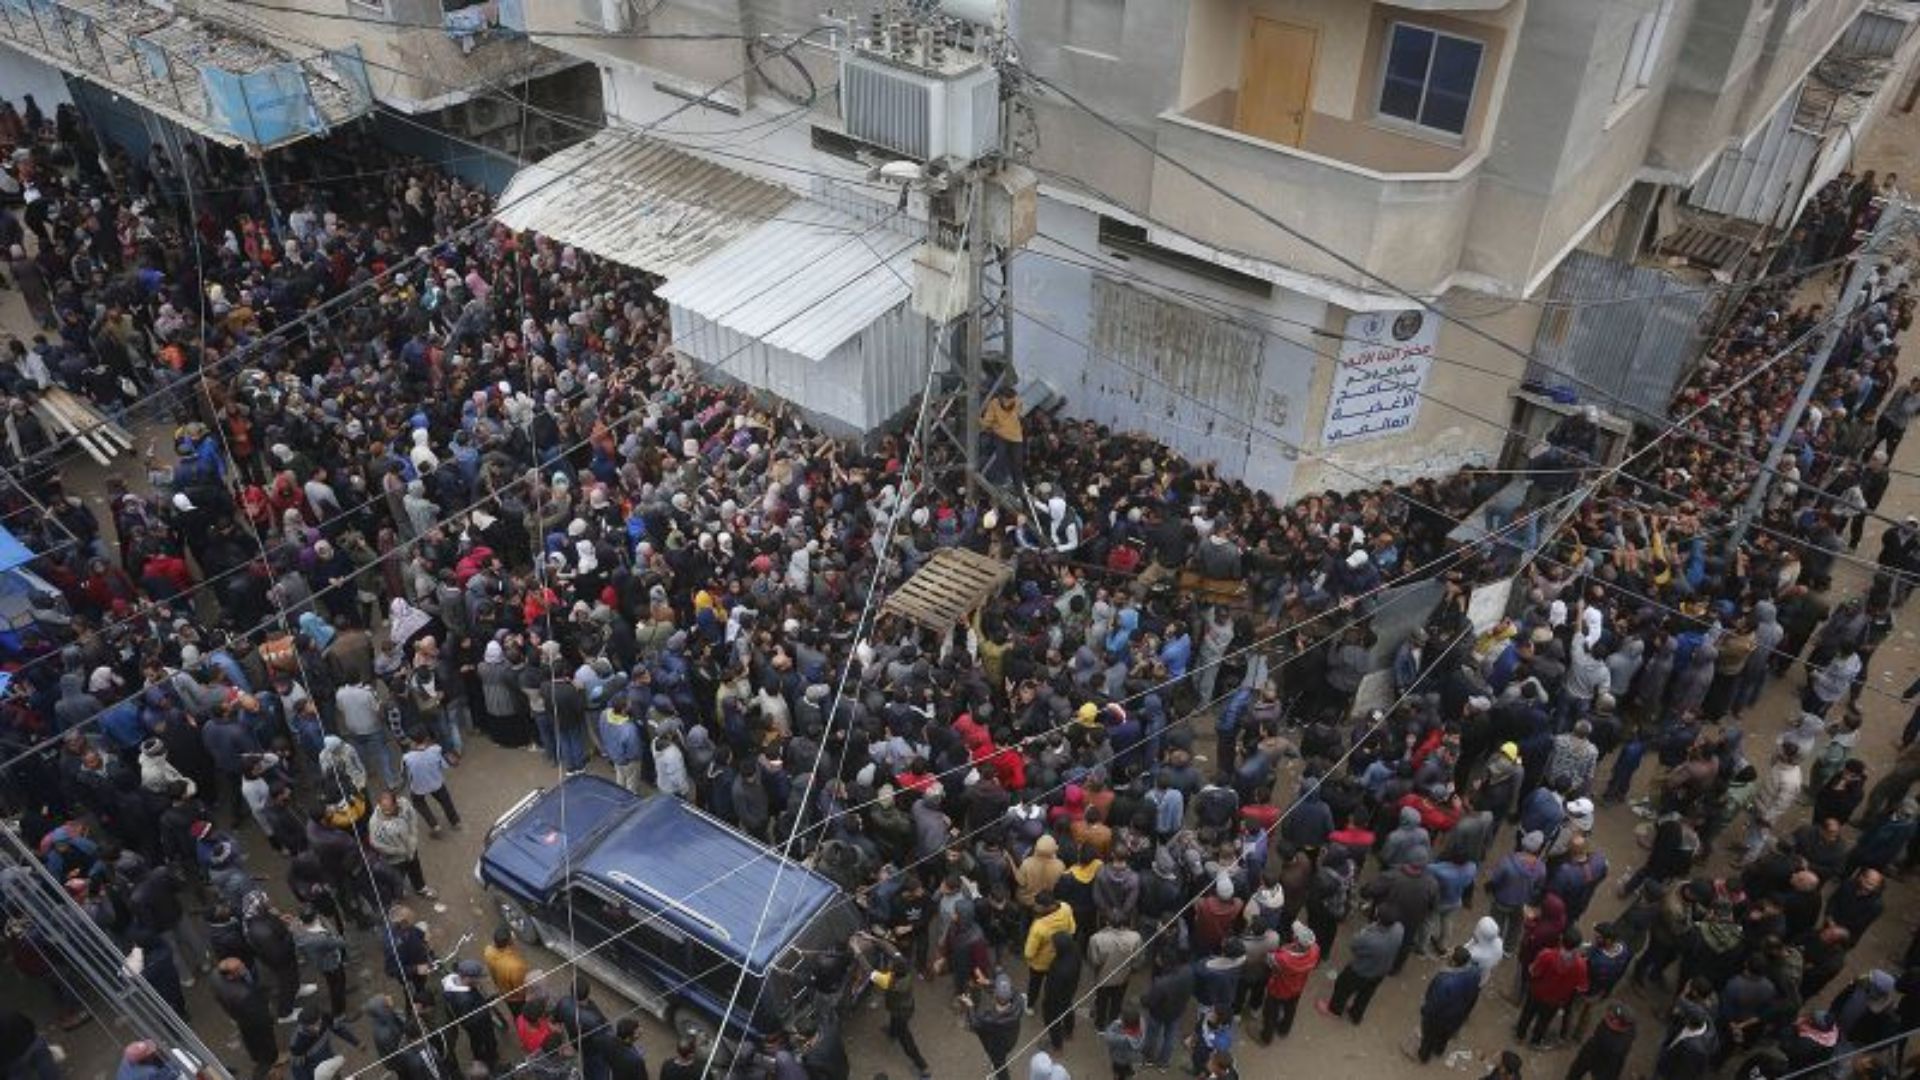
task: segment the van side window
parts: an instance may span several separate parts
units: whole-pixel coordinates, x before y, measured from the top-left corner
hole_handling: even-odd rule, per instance
[[[624,905],[611,901],[592,891],[576,887],[571,891],[576,935],[590,936],[599,941],[630,931],[638,920],[627,911]],[[584,934],[578,924],[582,919],[592,924],[592,930]]]

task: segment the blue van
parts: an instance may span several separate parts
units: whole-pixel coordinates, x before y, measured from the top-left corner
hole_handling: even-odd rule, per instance
[[[494,898],[503,919],[523,942],[545,946],[586,973],[704,1044],[718,1035],[728,1044],[809,1022],[815,957],[840,953],[863,924],[858,908],[837,884],[799,863],[793,862],[674,796],[638,796],[596,775],[575,775],[556,787],[534,791],[503,815],[489,831],[474,874]],[[747,976],[723,1034],[718,1027],[743,968]]]

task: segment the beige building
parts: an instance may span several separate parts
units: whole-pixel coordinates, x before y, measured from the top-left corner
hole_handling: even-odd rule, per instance
[[[1633,420],[1657,415],[1694,345],[1710,273],[1738,274],[1790,218],[1803,193],[1840,170],[1853,132],[1890,98],[1913,39],[1901,5],[1838,0],[1061,0],[1013,5],[1021,62],[1145,140],[1154,153],[1042,89],[1032,93],[1032,163],[1043,183],[1038,236],[1016,260],[1012,357],[1032,397],[1061,401],[1068,413],[1158,435],[1182,451],[1279,493],[1399,477],[1502,456],[1511,426],[1537,432],[1552,421],[1546,397],[1520,391],[1529,378]],[[886,157],[846,137],[835,97],[836,61],[823,36],[781,58],[742,42],[542,38],[543,27],[600,18],[591,4],[532,25],[534,40],[598,64],[610,127],[645,128],[756,59],[759,67],[655,133],[688,152],[844,209],[888,197],[864,182],[867,166]],[[811,0],[667,0],[644,25],[662,33],[796,34],[821,24]],[[1825,63],[1873,77],[1839,120],[1804,101]],[[1714,256],[1679,260],[1661,253],[1677,236]],[[1174,162],[1251,202],[1261,215],[1232,204]],[[1410,294],[1455,317],[1407,318]],[[1575,301],[1645,295],[1647,301],[1582,308]],[[772,383],[805,382],[757,362]],[[1691,262],[1684,274],[1654,264]]]
[[[1508,426],[1537,431],[1553,420],[1543,389],[1599,404],[1628,421],[1659,415],[1711,301],[1696,285],[1751,270],[1809,192],[1843,168],[1859,131],[1894,97],[1915,42],[1906,3],[1845,0],[1013,0],[1010,18],[1022,67],[1078,96],[1152,150],[1033,84],[1014,132],[1042,181],[1038,235],[1015,260],[1010,354],[1030,399],[1164,439],[1182,452],[1279,493],[1415,475],[1508,452]],[[609,130],[518,175],[505,192],[506,216],[664,275],[682,345],[700,361],[789,397],[830,424],[859,432],[895,415],[919,389],[928,351],[904,284],[926,207],[870,175],[890,154],[848,136],[841,114],[837,25],[821,0],[570,0],[484,5],[480,32],[463,35],[427,0],[295,0],[283,14],[229,0],[192,0],[203,18],[275,24],[294,39],[324,46],[359,45],[379,102],[511,155],[531,156],[472,128],[481,113],[502,129],[499,95],[470,89],[574,66],[596,84],[530,116],[597,112]],[[735,266],[791,268],[750,296]],[[1259,208],[1252,214],[1197,180],[1187,168]]]

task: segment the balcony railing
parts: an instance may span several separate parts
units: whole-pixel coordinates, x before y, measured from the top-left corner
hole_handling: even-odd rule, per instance
[[[1388,133],[1360,133],[1354,123],[1337,130],[1316,114],[1308,124],[1304,147],[1290,147],[1251,136],[1216,121],[1232,117],[1231,101],[1214,100],[1184,111],[1162,114],[1157,132],[1158,148],[1171,158],[1185,162],[1298,229],[1370,269],[1417,289],[1437,285],[1458,267],[1483,153],[1439,144],[1399,145],[1414,142]],[[1221,249],[1320,273],[1364,287],[1355,273],[1323,253],[1239,211],[1177,169],[1157,165],[1150,202],[1154,220]]]

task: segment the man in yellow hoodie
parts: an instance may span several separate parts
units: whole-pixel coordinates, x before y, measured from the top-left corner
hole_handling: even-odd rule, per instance
[[[1056,958],[1052,935],[1061,932],[1074,935],[1077,928],[1072,908],[1058,901],[1049,890],[1039,894],[1035,903],[1035,915],[1029,927],[1024,945],[1024,957],[1029,968],[1028,988],[1026,997],[1027,1011],[1030,1015],[1035,1004],[1038,1000],[1047,974]]]
[[[991,439],[1000,467],[993,471],[1004,474],[1016,490],[1025,490],[1025,450],[1022,418],[1023,408],[1019,398],[1012,386],[1004,384],[995,395],[987,401],[981,416],[981,428]]]

